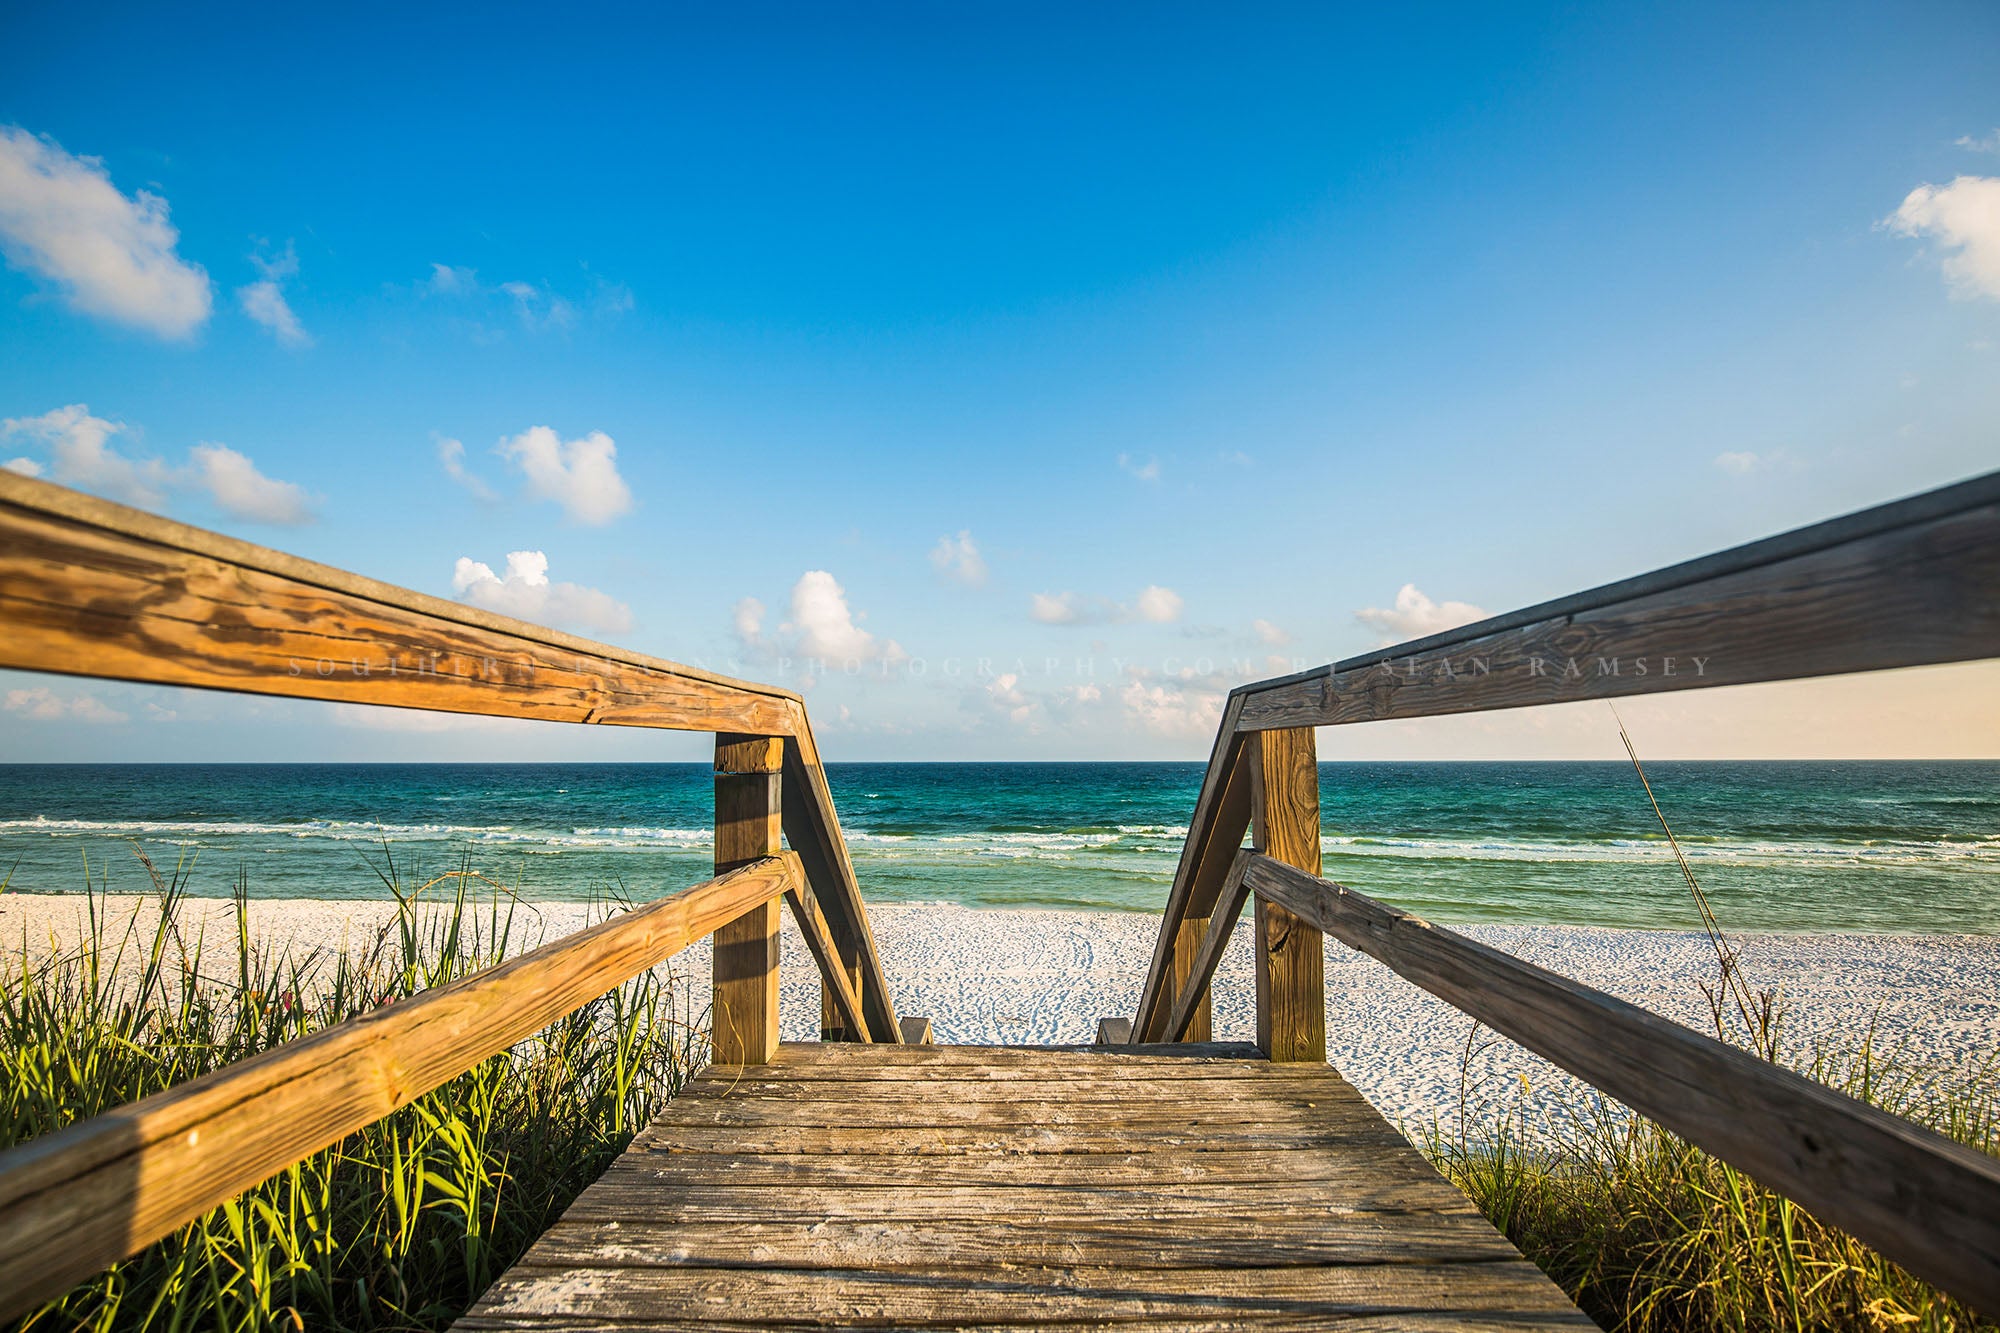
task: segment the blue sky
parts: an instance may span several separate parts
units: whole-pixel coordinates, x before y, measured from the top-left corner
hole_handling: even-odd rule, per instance
[[[1199,757],[1227,685],[1589,585],[2000,466],[2000,8],[1973,5],[1500,8],[809,6],[437,12],[7,8],[0,21],[0,460],[395,583],[515,611],[658,654],[805,688],[831,758]],[[694,758],[702,739],[541,728],[13,676],[0,680],[0,745],[15,758]],[[1999,674],[1977,667],[1634,704],[1641,741],[1657,754],[2000,753]],[[1328,756],[1618,754],[1602,710],[1552,709],[1517,716],[1363,728],[1322,738]]]

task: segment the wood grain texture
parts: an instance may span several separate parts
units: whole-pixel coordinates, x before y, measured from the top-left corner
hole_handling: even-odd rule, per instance
[[[798,889],[787,891],[786,900],[808,948],[820,972],[822,982],[823,1010],[830,1009],[839,1017],[840,1027],[834,1040],[871,1041],[852,980],[855,973],[840,953],[839,947],[821,910],[816,896],[803,884]]]
[[[394,1004],[0,1154],[0,1318],[31,1308],[274,1174],[382,1117],[675,953],[758,903],[771,901],[799,882],[798,862],[788,855],[759,862],[664,898],[465,979]]]
[[[1163,1040],[1205,1042],[1213,1039],[1212,1008],[1207,982],[1212,976],[1212,970],[1201,974],[1201,983],[1190,990],[1189,984],[1201,965],[1202,945],[1209,935],[1215,905],[1198,916],[1191,911],[1184,916],[1176,933],[1172,966],[1168,979],[1168,988],[1176,998],[1176,1005],[1170,1008],[1161,1036]],[[1184,997],[1191,1002],[1186,1015],[1179,1013],[1179,999]],[[1224,927],[1225,940],[1230,927]]]
[[[1622,1001],[1261,855],[1252,861],[1246,876],[1253,888],[1422,987],[1792,1199],[1826,1222],[1841,1227],[1923,1278],[1982,1311],[2000,1310],[2000,1161]]]
[[[1164,1025],[1163,1041],[1208,1041],[1208,1035],[1195,1036],[1196,1020],[1209,1013],[1208,993],[1210,984],[1249,895],[1243,876],[1251,853],[1244,849],[1238,852],[1226,877],[1219,905],[1194,953]]]
[[[717,1063],[737,1065],[765,1063],[776,1050],[779,1038],[780,906],[775,899],[756,904],[715,932],[712,953],[711,1051]],[[781,848],[782,741],[773,746],[769,739],[719,734],[715,746],[715,866],[718,874],[778,853]],[[793,892],[804,895],[804,885],[796,885]]]
[[[1185,1327],[1300,1327],[1373,1320],[1394,1328],[1589,1328],[1589,1323],[1331,1069],[1238,1057],[950,1047],[913,1059],[910,1047],[785,1046],[765,1069],[710,1069],[694,1082],[461,1322],[462,1329],[689,1327],[724,1319],[738,1327],[1058,1327],[1086,1322]],[[1205,1069],[1205,1096],[1178,1109],[1173,1067]],[[1246,1146],[1258,1135],[1309,1143],[1282,1154]],[[1157,1071],[1137,1099],[1123,1073]]]
[[[1252,730],[1429,716],[2000,657],[2000,472],[1941,490],[1294,676],[1240,687],[1240,727]]]
[[[0,486],[0,667],[368,704],[582,723],[785,734],[804,713],[796,696],[498,616],[212,534],[7,472]]]
[[[897,1016],[812,733],[801,712],[799,721],[787,738],[784,757],[784,833],[790,847],[800,856],[807,879],[824,913],[838,950],[859,975],[855,987],[872,1041],[892,1045],[902,1040]]]
[[[1273,1061],[1326,1061],[1323,939],[1319,930],[1280,904],[1258,895],[1254,906],[1257,1043]],[[1321,833],[1315,732],[1310,727],[1257,732],[1250,738],[1253,810],[1252,842],[1259,852],[1317,875],[1321,867]]]
[[[1239,774],[1246,742],[1236,733],[1243,700],[1233,696],[1225,707],[1163,915],[1161,928],[1134,1018],[1134,1030],[1140,1041],[1157,1041],[1174,995],[1170,984],[1174,953],[1181,925],[1211,874],[1218,883],[1250,823],[1247,774]],[[1200,905],[1194,914],[1207,915],[1208,905]]]

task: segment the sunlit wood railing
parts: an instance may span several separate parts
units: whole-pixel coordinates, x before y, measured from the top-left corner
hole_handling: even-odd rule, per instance
[[[1239,915],[1254,903],[1257,1043],[1272,1060],[1326,1060],[1323,933],[1331,935],[1850,1232],[1922,1277],[1988,1313],[2000,1311],[2000,1161],[1730,1046],[1323,880],[1314,728],[2000,657],[2000,472],[1935,491],[1308,672],[1240,687],[1228,697],[1135,1016],[1106,1022],[1102,1039],[1176,1042],[1210,1037],[1210,982]]]
[[[487,1059],[710,934],[714,936],[712,1057],[721,1064],[766,1062],[778,1044],[778,899],[786,899],[822,976],[822,1037],[896,1044],[927,1025],[897,1017],[802,700],[792,693],[625,651],[419,594],[0,470],[0,667],[251,693],[484,715],[716,733],[716,877],[503,964],[0,1154],[0,1318],[20,1313]]]

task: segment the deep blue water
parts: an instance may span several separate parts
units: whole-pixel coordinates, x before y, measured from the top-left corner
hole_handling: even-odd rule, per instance
[[[378,872],[389,859],[405,884],[466,864],[535,898],[653,897],[706,875],[711,784],[706,765],[547,764],[312,765],[0,765],[0,872],[17,891],[80,890],[86,863],[116,891],[146,887],[135,845],[162,865],[190,859],[195,892],[226,895],[241,876],[253,895],[341,898],[385,894]],[[1660,800],[1725,924],[1745,929],[2000,932],[2000,762],[1682,763],[1649,765]],[[1345,763],[1321,765],[1328,876],[1441,921],[1496,920],[1693,928],[1687,892],[1636,777],[1627,765],[1587,763]],[[867,899],[982,904],[1159,910],[1200,781],[1199,764],[1035,764],[834,764],[828,773]]]

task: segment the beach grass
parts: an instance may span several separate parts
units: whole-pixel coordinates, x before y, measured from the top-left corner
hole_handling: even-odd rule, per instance
[[[2000,1328],[1769,1189],[1656,1125],[1594,1095],[1580,1101],[1552,1097],[1522,1082],[1497,1097],[1462,1091],[1457,1125],[1448,1131],[1434,1121],[1412,1137],[1498,1228],[1604,1327],[1634,1333],[1891,1330],[1943,1333]],[[1808,1076],[1988,1153],[2000,1153],[2000,1087],[1992,1069],[1937,1071],[1904,1064],[1865,1036],[1852,1051],[1817,1051],[1795,1064]],[[1466,1064],[1478,1053],[1476,1039],[1468,1036]]]
[[[428,1330],[447,1327],[568,1205],[705,1059],[705,1038],[664,977],[648,972],[362,1131],[284,1172],[26,1317],[16,1327],[35,1330],[216,1329]],[[300,958],[259,944],[239,887],[233,939],[208,939],[183,929],[187,865],[163,872],[146,861],[159,911],[147,927],[133,914],[114,928],[102,888],[89,892],[84,938],[67,948],[14,954],[0,996],[0,1147],[22,1142],[491,965],[521,945],[510,897],[466,872],[409,887],[386,853],[377,870],[399,902],[396,920],[352,953]]]

